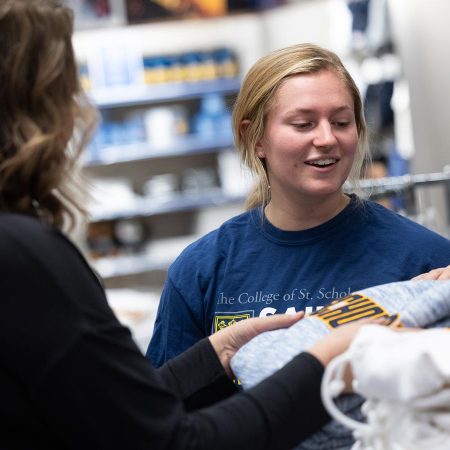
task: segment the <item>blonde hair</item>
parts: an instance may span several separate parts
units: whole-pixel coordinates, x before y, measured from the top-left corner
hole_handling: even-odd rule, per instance
[[[349,181],[357,188],[363,167],[370,157],[367,136],[367,130],[361,97],[357,86],[339,58],[335,53],[313,44],[298,44],[274,51],[258,60],[250,69],[243,82],[235,103],[233,113],[233,130],[236,148],[240,151],[242,161],[258,179],[256,185],[249,195],[247,201],[247,209],[266,205],[270,200],[269,182],[264,160],[257,157],[256,152],[256,145],[263,137],[267,115],[274,101],[276,93],[285,80],[295,75],[316,73],[323,70],[331,70],[341,76],[353,99],[355,117],[358,135],[358,146],[355,158],[349,176]],[[241,126],[244,120],[248,120],[249,124],[244,130]]]
[[[2,101],[0,108],[0,211],[20,213],[38,217],[58,228],[62,228],[66,217],[73,226],[75,210],[86,213],[76,199],[77,187],[73,185],[72,171],[82,149],[87,142],[94,127],[97,115],[94,108],[83,98],[78,79],[78,72],[71,40],[73,29],[73,12],[55,0],[1,0],[0,5],[0,97]],[[77,142],[73,139],[68,147],[68,143],[75,130],[78,137]]]

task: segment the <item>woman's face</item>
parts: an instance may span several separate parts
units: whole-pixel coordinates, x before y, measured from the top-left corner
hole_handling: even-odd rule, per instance
[[[343,80],[332,71],[324,70],[317,73],[294,76],[286,80],[276,93],[273,105],[268,113],[264,136],[257,146],[257,157],[265,158],[271,189],[271,198],[273,202],[284,199],[299,199],[299,195],[306,199],[317,200],[321,197],[326,198],[340,192],[342,186],[349,175],[357,148],[358,138],[353,99]]]

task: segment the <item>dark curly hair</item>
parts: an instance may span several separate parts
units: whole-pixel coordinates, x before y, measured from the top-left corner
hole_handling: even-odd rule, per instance
[[[73,225],[76,210],[85,213],[77,198],[73,175],[74,166],[83,147],[87,143],[96,122],[97,113],[83,95],[79,84],[77,67],[71,40],[73,29],[73,12],[55,0],[1,0],[0,7],[0,210],[36,216],[60,229],[68,222]]]

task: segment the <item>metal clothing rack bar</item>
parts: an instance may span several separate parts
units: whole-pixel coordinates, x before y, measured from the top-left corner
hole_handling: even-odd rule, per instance
[[[359,183],[363,191],[371,195],[380,194],[385,195],[394,194],[412,187],[435,184],[442,183],[450,183],[450,169],[449,171],[425,174],[411,174],[400,176],[371,179],[362,179]]]
[[[399,176],[388,177],[373,179],[361,179],[358,186],[366,196],[374,200],[387,197],[401,197],[405,200],[408,213],[413,214],[417,213],[414,190],[419,187],[443,184],[445,191],[447,207],[447,221],[450,225],[450,166],[446,166],[443,172],[439,172],[424,174],[411,174]],[[351,191],[352,185],[347,183],[344,188]]]

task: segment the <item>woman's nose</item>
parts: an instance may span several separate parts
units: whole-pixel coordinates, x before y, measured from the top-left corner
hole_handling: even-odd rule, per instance
[[[331,147],[336,144],[337,141],[332,128],[331,124],[327,123],[322,123],[324,124],[319,124],[316,128],[316,133],[314,137],[313,144],[317,147],[321,147],[326,148]]]

